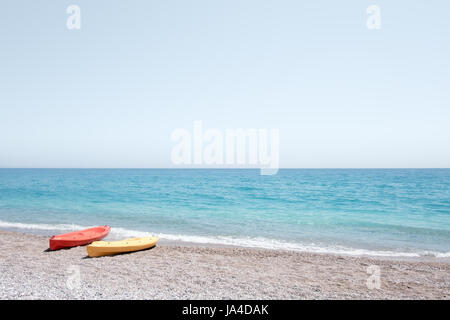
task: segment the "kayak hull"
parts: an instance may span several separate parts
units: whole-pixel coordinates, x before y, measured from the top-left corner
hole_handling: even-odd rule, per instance
[[[73,247],[86,245],[95,241],[101,240],[109,234],[111,228],[108,226],[101,226],[99,227],[91,228],[83,230],[54,236],[50,238],[49,243],[50,250],[56,250]]]
[[[97,257],[137,251],[143,250],[151,248],[155,246],[159,239],[156,237],[142,237],[140,238],[133,238],[127,239],[120,241],[113,241],[109,242],[105,241],[97,241],[92,243],[86,247],[87,251],[89,257]]]

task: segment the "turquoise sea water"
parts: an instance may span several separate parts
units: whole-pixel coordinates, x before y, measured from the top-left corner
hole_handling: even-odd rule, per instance
[[[394,256],[413,256],[430,255],[440,257],[450,257],[450,169],[416,169],[312,170],[282,169],[274,176],[261,176],[257,170],[212,169],[0,169],[0,229],[53,234],[96,225],[109,225],[113,227],[110,239],[148,234],[159,235],[161,239],[306,251]]]

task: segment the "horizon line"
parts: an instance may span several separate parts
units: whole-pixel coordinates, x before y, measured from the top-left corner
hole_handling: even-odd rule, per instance
[[[5,169],[27,169],[31,170],[35,169],[62,170],[259,170],[262,168],[228,167],[185,167],[181,168],[167,167],[0,167],[0,170]],[[426,170],[435,169],[437,170],[442,169],[450,169],[450,167],[282,167],[277,170],[381,170],[385,169],[396,170],[404,170],[406,169],[413,170],[428,169]]]

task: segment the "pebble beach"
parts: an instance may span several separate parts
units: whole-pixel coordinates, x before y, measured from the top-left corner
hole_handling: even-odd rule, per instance
[[[87,258],[85,246],[56,251],[48,251],[48,237],[0,230],[0,299],[450,299],[450,260],[432,258],[418,260],[373,258],[229,247],[207,247],[176,244],[159,244],[151,249],[133,253],[95,258]],[[373,268],[379,268],[379,285],[369,279],[373,273]]]

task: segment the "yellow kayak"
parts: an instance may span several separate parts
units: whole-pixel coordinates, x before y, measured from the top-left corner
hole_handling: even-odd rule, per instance
[[[89,257],[96,257],[121,253],[132,252],[147,249],[155,246],[159,239],[156,237],[143,237],[139,238],[132,238],[119,241],[96,241],[87,246],[87,252]]]

